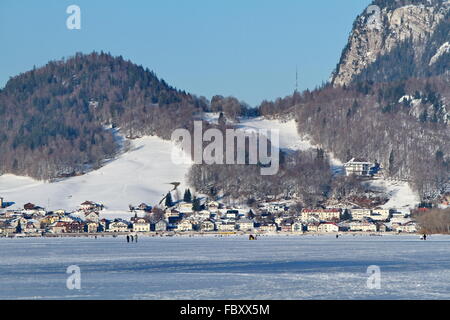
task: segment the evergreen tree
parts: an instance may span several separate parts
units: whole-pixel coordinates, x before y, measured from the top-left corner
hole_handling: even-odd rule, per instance
[[[195,196],[194,195],[193,202],[193,211],[197,212],[202,210],[202,207],[200,203],[200,199]]]
[[[350,220],[352,219],[351,214],[350,214],[348,209],[345,209],[343,214],[342,215],[341,219],[344,220]]]
[[[193,202],[192,201],[192,196],[190,190],[191,189],[186,189],[184,194],[183,201],[189,203]]]
[[[170,191],[169,193],[167,193],[165,200],[165,206],[167,207],[171,207],[174,205]]]
[[[220,112],[219,119],[218,117],[218,122],[219,126],[224,127],[225,127],[226,123],[226,120],[224,115],[223,112]]]
[[[392,150],[389,157],[389,171],[390,175],[393,175],[394,171],[395,159],[394,155],[394,151]]]
[[[20,220],[19,219],[16,229],[16,233],[22,233],[22,228]]]

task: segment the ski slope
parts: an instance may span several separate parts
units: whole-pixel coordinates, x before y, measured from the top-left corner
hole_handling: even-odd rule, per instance
[[[124,153],[101,168],[81,176],[73,177],[52,183],[42,182],[26,177],[20,177],[12,175],[6,175],[0,176],[0,195],[7,201],[16,202],[11,208],[18,208],[29,202],[46,208],[50,210],[63,209],[71,211],[77,209],[82,202],[89,200],[104,204],[107,210],[101,217],[118,216],[123,217],[127,216],[128,204],[138,205],[143,202],[152,205],[157,204],[172,187],[169,182],[181,182],[180,191],[186,186],[185,176],[190,167],[189,159],[185,159],[187,164],[177,165],[172,163],[171,157],[173,142],[163,140],[157,137],[149,136],[130,141],[132,145],[130,151]]]

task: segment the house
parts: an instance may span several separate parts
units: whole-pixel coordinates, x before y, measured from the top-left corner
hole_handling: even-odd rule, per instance
[[[268,232],[266,233],[276,232],[277,230],[277,225],[273,223],[264,223],[266,224],[262,224],[259,226],[259,230],[262,232]]]
[[[305,222],[312,221],[310,220],[317,219],[321,221],[339,221],[340,217],[341,211],[340,209],[332,208],[330,209],[303,209],[301,213],[301,220]]]
[[[375,221],[385,221],[389,219],[390,211],[389,209],[384,209],[378,208],[372,210],[372,214],[370,216],[371,219]]]
[[[352,158],[351,160],[344,164],[344,168],[347,176],[355,175],[358,176],[368,176],[372,173],[371,172],[372,163],[367,161],[364,159],[356,158]]]
[[[67,231],[67,223],[61,222],[56,222],[52,224],[48,227],[49,232],[52,233],[57,234],[62,233],[66,233]]]
[[[361,208],[354,208],[356,209],[351,209],[350,212],[351,215],[353,220],[360,221],[361,221],[369,217],[371,217],[372,211],[371,209]]]
[[[230,219],[236,219],[238,217],[239,213],[239,211],[237,210],[233,210],[234,209],[230,210],[227,210],[226,215],[225,213],[225,218]]]
[[[32,203],[28,203],[24,205],[24,210],[35,210],[36,206],[36,205]]]
[[[98,232],[98,230],[99,224],[95,222],[87,222],[85,225],[85,231],[89,233],[94,233]]]
[[[233,222],[225,222],[223,223],[217,224],[217,230],[221,232],[230,232],[235,231],[236,228],[236,224]]]
[[[61,219],[57,214],[51,213],[49,214],[48,214],[44,217],[41,219],[41,223],[45,224],[50,225],[60,220]]]
[[[36,233],[40,232],[40,222],[36,220],[32,219],[31,219],[27,221],[23,228],[23,232],[29,234]]]
[[[0,209],[4,207],[5,206],[7,205],[5,203],[4,205],[4,201],[3,197],[0,197]]]
[[[307,226],[307,231],[310,232],[318,232],[319,229],[318,228],[320,225],[320,223],[308,223]]]
[[[380,232],[387,232],[388,230],[388,226],[387,228],[386,224],[379,222],[376,223],[377,229],[377,231]]]
[[[245,218],[241,219],[239,219],[236,223],[237,229],[241,231],[252,231],[254,228],[254,223],[252,220]]]
[[[210,220],[206,220],[202,222],[200,227],[201,231],[208,232],[214,231],[215,229],[215,223]]]
[[[377,227],[375,224],[367,222],[368,221],[363,221],[359,222],[353,222],[349,223],[349,230],[352,231],[371,232],[375,232],[377,231]]]
[[[148,223],[145,219],[139,218],[140,219],[136,219],[133,223],[133,231],[136,232],[150,232],[150,223]]]
[[[177,204],[177,210],[182,213],[192,213],[193,211],[193,203],[185,202],[181,202]]]
[[[128,226],[128,224],[122,221],[114,221],[109,224],[108,231],[111,232],[127,232],[129,231]]]
[[[394,230],[395,231],[399,233],[416,233],[417,231],[417,227],[416,223],[411,221],[412,222],[406,222],[408,223],[398,225]]]
[[[404,224],[412,220],[403,213],[392,213],[392,215],[390,219],[390,222],[393,223]]]
[[[217,212],[219,208],[219,203],[215,201],[211,201],[209,202],[208,202],[206,206],[208,211],[213,212]]]
[[[179,218],[180,216],[180,212],[178,210],[172,209],[168,208],[170,209],[166,209],[164,215],[166,217],[164,218],[168,220],[170,218]]]
[[[100,219],[99,218],[99,213],[94,211],[89,211],[85,212],[85,221],[98,223]]]
[[[84,230],[85,224],[79,221],[72,221],[71,223],[67,223],[66,226],[66,232],[69,233],[80,233],[84,232]]]
[[[177,231],[183,232],[192,231],[193,229],[193,225],[191,221],[187,220],[183,220],[182,222],[178,224]]]
[[[68,216],[62,216],[64,217],[60,217],[57,221],[65,222],[69,223],[73,221],[74,219],[72,217]]]
[[[81,210],[87,211],[92,210],[94,210],[98,208],[103,209],[103,206],[91,201],[84,201],[80,206]]]
[[[167,231],[168,225],[168,224],[165,220],[161,220],[151,225],[151,230],[156,232],[160,232]]]
[[[336,224],[332,223],[322,223],[317,227],[317,231],[320,232],[324,233],[333,232],[337,232],[339,231],[339,227]]]

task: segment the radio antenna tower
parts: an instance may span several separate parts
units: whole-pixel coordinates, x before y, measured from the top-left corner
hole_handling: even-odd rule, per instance
[[[298,68],[296,65],[296,76],[295,89],[295,93],[299,92],[298,91]]]

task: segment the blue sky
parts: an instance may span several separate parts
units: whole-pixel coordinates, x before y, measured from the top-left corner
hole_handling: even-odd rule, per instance
[[[291,94],[295,87],[295,70],[298,65],[300,89],[313,88],[326,81],[339,59],[341,52],[347,41],[354,19],[369,4],[370,0],[194,0],[131,0],[127,1],[79,0],[0,0],[0,87],[4,86],[10,77],[52,60],[70,56],[77,52],[103,51],[118,55],[149,68],[173,86],[210,99],[213,94],[233,95],[255,107],[264,99],[271,100]],[[81,7],[81,30],[70,30],[66,28],[67,8],[71,3]]]

